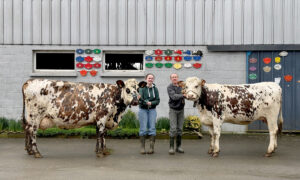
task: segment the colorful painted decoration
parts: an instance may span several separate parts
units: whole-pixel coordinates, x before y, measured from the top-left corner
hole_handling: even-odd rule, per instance
[[[88,56],[83,59],[87,62],[89,62],[93,61],[93,57]]]
[[[175,54],[179,54],[182,55],[182,50],[175,50],[174,52]]]
[[[76,52],[78,54],[83,54],[84,52],[84,50],[82,49],[77,49]]]
[[[165,63],[165,66],[166,68],[170,68],[174,65],[171,63]]]
[[[193,59],[196,61],[200,61],[202,57],[203,56],[193,56]]]
[[[182,61],[182,56],[176,56],[175,55],[174,60],[178,62]]]
[[[91,70],[90,73],[92,76],[96,76],[97,72],[96,70]]]
[[[162,59],[162,56],[156,56],[155,59],[157,61],[162,61],[163,57]]]
[[[251,71],[255,71],[257,68],[254,66],[252,66],[248,69]]]
[[[84,52],[87,54],[91,54],[93,51],[90,49],[86,49]]]
[[[267,64],[271,63],[271,58],[267,57],[263,59],[263,61],[266,65]]]
[[[145,64],[147,68],[152,68],[153,67],[153,63],[147,63]]]
[[[178,69],[182,68],[182,64],[180,63],[176,63],[172,66],[176,69]]]
[[[92,65],[94,66],[92,67],[97,68],[101,68],[101,64],[97,63],[96,63]]]
[[[92,64],[88,63],[83,66],[87,69],[90,69],[94,66]]]
[[[293,77],[292,75],[285,75],[284,77],[285,81],[289,82],[292,81]]]
[[[192,60],[192,57],[190,56],[184,56],[184,60],[188,61]]]
[[[275,70],[279,70],[283,67],[279,64],[275,64],[274,67]]]
[[[197,69],[201,68],[202,64],[198,63],[194,63],[193,66],[193,67]]]
[[[166,56],[163,58],[167,61],[171,61],[172,60],[172,56]]]
[[[157,49],[156,51],[155,49],[155,54],[158,55],[162,55],[163,53],[163,51],[159,49]]]
[[[279,57],[275,57],[275,63],[280,63],[281,62],[281,58]]]
[[[168,57],[169,56],[173,54],[173,51],[169,49],[167,49],[166,51],[165,49],[165,53]]]
[[[192,66],[192,64],[190,63],[185,63],[184,66],[186,68],[191,68]]]
[[[84,57],[80,56],[78,56],[77,58],[76,56],[76,61],[79,62],[83,62],[84,61]]]
[[[101,52],[101,50],[99,49],[94,49],[94,54],[100,54]]]
[[[249,63],[256,63],[257,61],[257,59],[255,58],[250,58],[249,61]]]
[[[81,63],[77,63],[76,66],[78,68],[83,68],[85,66]]]
[[[158,68],[164,67],[163,66],[163,64],[161,63],[157,63],[154,65]]]
[[[192,56],[193,55],[203,56],[203,55],[202,51],[198,50],[196,50],[192,52]]]
[[[154,51],[152,50],[146,50],[145,54],[149,56],[154,54]]]
[[[94,61],[99,62],[102,60],[101,56],[94,56],[93,59]]]
[[[82,70],[80,71],[79,71],[82,76],[86,76],[87,75],[87,71],[86,70]]]
[[[145,59],[147,61],[152,61],[153,59],[153,57],[151,56],[146,56]]]
[[[252,73],[250,74],[249,75],[249,79],[254,80],[257,78],[257,75],[253,73]]]
[[[270,72],[271,71],[271,67],[269,66],[265,66],[263,69],[264,72]]]
[[[191,50],[187,50],[183,52],[183,54],[190,55],[192,54],[192,51]]]
[[[284,51],[282,51],[279,53],[279,57],[280,56],[284,57],[288,55],[288,52]]]

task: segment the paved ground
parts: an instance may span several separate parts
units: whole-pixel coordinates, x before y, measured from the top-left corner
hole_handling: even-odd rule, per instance
[[[300,179],[300,136],[289,135],[285,135],[279,139],[279,147],[273,157],[269,158],[263,157],[268,145],[268,135],[223,135],[221,138],[221,152],[219,158],[212,158],[206,153],[209,145],[209,139],[206,135],[202,140],[183,140],[183,146],[185,150],[185,154],[177,154],[173,156],[168,155],[168,140],[163,139],[156,142],[156,152],[152,155],[138,155],[139,147],[138,139],[121,140],[111,139],[107,139],[107,146],[112,149],[112,154],[103,158],[97,158],[94,152],[95,139],[69,139],[47,138],[38,138],[39,149],[44,156],[42,159],[36,159],[26,154],[24,150],[24,140],[19,138],[15,139],[11,138],[0,138],[0,180],[13,179],[29,179],[33,180],[38,179],[82,179],[86,180],[91,179],[101,179],[105,180],[114,179],[122,180],[123,179],[137,180],[146,179],[152,180],[159,179],[206,179],[230,180],[237,179],[273,180],[276,179]]]

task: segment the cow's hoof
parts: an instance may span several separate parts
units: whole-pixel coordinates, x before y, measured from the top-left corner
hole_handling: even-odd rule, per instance
[[[263,156],[267,157],[271,157],[272,155],[272,153],[267,153]]]
[[[110,155],[111,153],[110,152],[106,150],[106,151],[103,152],[103,155]]]
[[[104,156],[105,155],[101,152],[99,152],[97,153],[96,154],[98,158],[103,158]]]
[[[212,157],[218,157],[219,155],[219,153],[212,153]]]
[[[213,150],[211,148],[209,151],[208,149],[208,154],[212,154],[213,152]]]
[[[43,158],[43,156],[39,153],[35,153],[34,156],[36,158]]]
[[[28,155],[34,155],[33,151],[27,151]]]

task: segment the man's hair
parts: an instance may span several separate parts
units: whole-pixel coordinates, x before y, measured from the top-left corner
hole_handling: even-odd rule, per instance
[[[170,75],[170,79],[173,74],[177,75],[178,78],[178,74],[177,73],[173,73]]]

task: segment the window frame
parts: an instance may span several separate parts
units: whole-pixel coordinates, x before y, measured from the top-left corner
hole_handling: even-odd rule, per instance
[[[145,50],[103,50],[103,66],[102,64],[103,70],[102,68],[103,72],[102,74],[101,72],[101,76],[126,76],[139,77],[143,77],[145,74]],[[106,54],[142,54],[143,56],[142,61],[143,65],[143,69],[141,70],[107,70],[105,69],[106,63]]]
[[[77,76],[76,69],[76,64],[75,60],[76,54],[74,50],[33,50],[33,64],[31,76]],[[37,53],[73,53],[74,55],[74,60],[73,58],[74,64],[74,69],[72,70],[52,70],[54,69],[44,70],[36,69],[36,64],[37,66],[36,59],[37,61],[36,57]]]

